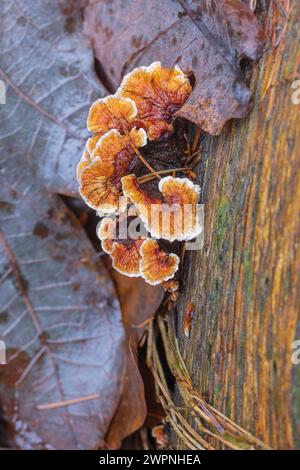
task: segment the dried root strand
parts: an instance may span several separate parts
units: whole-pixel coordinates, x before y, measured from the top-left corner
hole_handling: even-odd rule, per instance
[[[153,374],[156,386],[157,395],[166,413],[165,421],[169,423],[184,445],[190,449],[216,450],[215,445],[226,449],[237,450],[255,449],[259,450],[270,449],[266,444],[242,428],[205,401],[194,388],[185,364],[180,352],[177,339],[171,324],[170,315],[167,320],[159,313],[156,323],[152,322],[148,330],[147,355],[147,364]],[[176,408],[169,392],[164,372],[158,352],[156,342],[158,334],[161,336],[168,365],[175,379],[184,404],[184,408]],[[191,419],[186,418],[188,411]],[[190,420],[194,423],[193,427]]]

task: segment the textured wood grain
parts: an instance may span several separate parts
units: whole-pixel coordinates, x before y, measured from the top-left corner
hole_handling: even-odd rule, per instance
[[[292,5],[289,23],[275,2],[271,2],[265,14],[265,25],[274,47],[281,35],[279,46],[268,50],[259,64],[254,65],[251,76],[251,88],[254,94],[254,107],[249,117],[242,122],[229,124],[220,137],[205,136],[202,143],[203,157],[199,178],[203,188],[202,201],[205,205],[205,245],[202,251],[188,253],[185,262],[185,285],[177,306],[178,332],[181,349],[196,387],[210,403],[274,448],[300,448],[300,366],[292,363],[293,341],[300,338],[299,314],[300,298],[299,276],[300,262],[299,238],[300,232],[300,105],[292,104],[292,81],[300,76],[300,3],[296,1],[281,2],[282,6]],[[183,315],[191,302],[196,305],[190,340],[183,333]],[[177,440],[174,447],[181,448],[181,443]]]

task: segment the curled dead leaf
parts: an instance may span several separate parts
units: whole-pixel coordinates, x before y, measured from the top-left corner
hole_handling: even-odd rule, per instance
[[[250,108],[251,93],[246,85],[239,66],[241,58],[256,60],[260,57],[264,44],[264,33],[259,21],[249,7],[241,0],[212,0],[202,1],[188,0],[168,1],[153,0],[149,2],[132,0],[127,2],[125,6],[121,0],[116,0],[110,7],[99,0],[89,5],[85,11],[85,30],[92,40],[97,58],[108,71],[109,80],[116,88],[124,75],[134,68],[160,60],[164,67],[174,67],[177,63],[181,70],[194,76],[195,83],[192,93],[177,115],[192,121],[210,134],[219,134],[227,121],[233,118],[244,118]],[[147,18],[147,21],[140,21],[141,17]]]

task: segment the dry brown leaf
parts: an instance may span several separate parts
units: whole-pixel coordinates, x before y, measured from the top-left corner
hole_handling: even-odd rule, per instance
[[[140,374],[137,361],[138,349],[138,342],[145,329],[143,326],[144,322],[150,319],[156,312],[161,302],[163,295],[163,289],[159,286],[154,287],[146,284],[144,280],[140,278],[129,278],[113,270],[112,274],[116,284],[122,309],[123,319],[127,333],[127,364],[123,384],[123,390],[120,402],[106,438],[109,447],[114,449],[119,448],[123,439],[133,433],[143,425],[147,414],[147,408],[145,399],[144,384]]]
[[[0,324],[0,339],[6,343],[7,364],[0,367],[0,399],[4,414],[10,425],[15,446],[22,449],[88,449],[97,448],[104,438],[119,401],[122,385],[121,381],[124,368],[124,331],[121,319],[121,314],[114,287],[105,269],[95,257],[95,253],[79,224],[57,196],[49,196],[27,178],[24,171],[16,189],[14,185],[23,163],[14,156],[9,156],[1,177],[0,242],[1,263],[0,268],[0,295],[1,301]],[[74,400],[73,405],[63,405],[70,400]]]
[[[7,364],[0,367],[0,406],[9,425],[13,445],[21,449],[53,448],[62,449],[97,448],[103,440],[120,399],[125,362],[124,357],[124,330],[121,319],[121,312],[113,284],[82,229],[58,196],[47,194],[41,180],[51,191],[72,192],[75,188],[75,168],[85,135],[85,117],[90,102],[105,91],[96,80],[89,43],[82,33],[80,13],[76,9],[81,2],[70,2],[43,0],[38,2],[19,0],[0,3],[1,29],[0,76],[7,84],[7,104],[0,107],[1,180],[0,185],[0,295],[1,301],[0,324],[0,339],[6,343]]]
[[[186,103],[177,114],[192,121],[211,134],[219,134],[226,121],[232,118],[243,118],[249,110],[251,94],[244,81],[239,67],[240,59],[246,57],[255,60],[261,55],[263,44],[263,32],[258,20],[246,4],[240,0],[208,0],[204,1],[194,0],[160,1],[130,0],[125,3],[121,0],[116,0],[112,3],[98,0],[91,0],[85,11],[85,30],[91,39],[96,56],[105,70],[112,89],[117,87],[123,75],[138,65],[148,65],[154,61],[161,61],[163,65],[173,67],[176,63],[183,70],[194,74],[196,80],[193,92]]]

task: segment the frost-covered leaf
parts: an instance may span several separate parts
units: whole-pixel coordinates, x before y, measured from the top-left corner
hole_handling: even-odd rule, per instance
[[[13,441],[17,447],[34,449],[38,448],[83,449],[97,448],[103,440],[120,399],[124,366],[124,332],[119,304],[113,284],[78,222],[57,196],[49,196],[32,180],[30,170],[22,156],[6,153],[6,158],[2,159],[0,179],[0,339],[6,343],[7,364],[0,367],[0,403],[4,413],[14,431]],[[75,399],[75,404],[64,406],[62,402]],[[57,403],[59,408],[50,409],[47,405]]]
[[[162,2],[158,0],[135,0],[107,2],[100,0],[90,0],[85,12],[85,30],[91,37],[96,55],[105,71],[112,87],[117,87],[123,75],[138,65],[148,65],[154,61],[161,61],[164,66],[173,66],[177,63],[184,71],[193,73],[195,77],[195,87],[190,97],[178,114],[194,122],[211,134],[218,134],[228,119],[244,117],[249,110],[251,94],[244,82],[239,66],[240,58],[247,57],[256,60],[261,53],[263,44],[263,34],[259,22],[246,4],[240,0],[166,0]]]
[[[77,194],[75,168],[82,152],[86,135],[86,116],[90,105],[93,100],[107,93],[95,76],[93,68],[94,60],[90,42],[82,31],[82,18],[80,10],[70,8],[71,2],[54,0],[5,0],[0,3],[1,32],[0,41],[0,79],[5,81],[7,88],[6,105],[0,107],[0,137],[6,146],[6,151],[21,154],[37,175],[42,177],[50,190],[66,194]]]
[[[1,401],[4,411],[15,430],[15,442],[18,447],[25,448],[49,447],[60,448],[96,448],[104,437],[119,400],[123,365],[123,333],[118,302],[111,283],[105,271],[93,262],[93,251],[78,229],[69,223],[70,214],[56,201],[50,201],[44,206],[48,214],[44,217],[36,218],[36,205],[27,205],[20,194],[2,202],[4,209],[1,214],[1,280],[0,293],[2,310],[0,314],[0,338],[5,341],[7,350],[7,365],[1,367]],[[39,411],[37,406],[84,397],[97,394],[92,400],[52,410]],[[32,191],[26,195],[34,200],[39,195]]]

